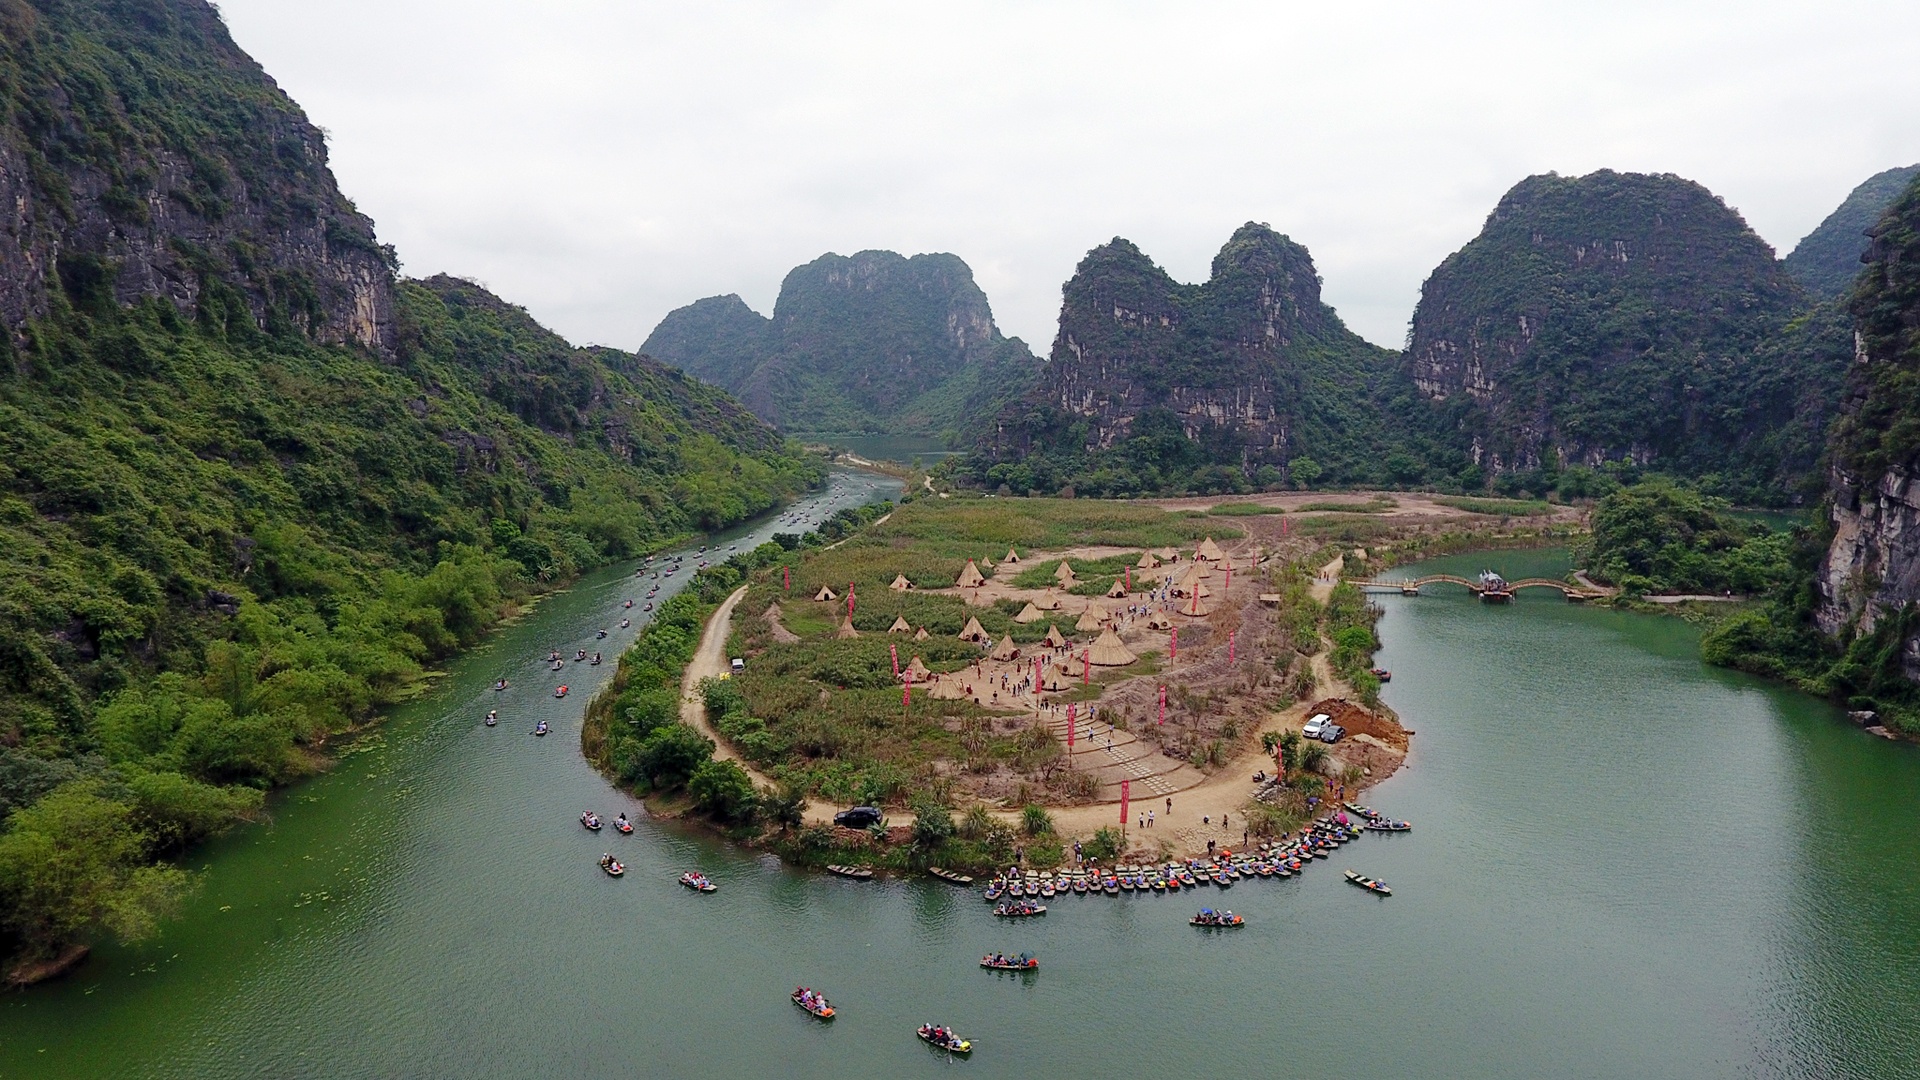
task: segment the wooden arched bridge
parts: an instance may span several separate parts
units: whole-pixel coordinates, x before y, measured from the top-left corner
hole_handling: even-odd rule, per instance
[[[1350,582],[1361,589],[1392,590],[1407,596],[1417,596],[1424,585],[1449,584],[1462,586],[1487,603],[1510,601],[1517,590],[1525,588],[1545,588],[1560,591],[1569,602],[1582,602],[1611,595],[1607,591],[1585,587],[1560,580],[1540,578],[1530,578],[1513,581],[1498,580],[1491,582],[1444,574],[1438,574],[1398,581],[1380,581],[1362,580]]]

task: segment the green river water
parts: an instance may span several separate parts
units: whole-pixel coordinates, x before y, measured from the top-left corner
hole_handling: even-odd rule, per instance
[[[573,666],[574,696],[555,702],[540,655],[585,646],[635,590],[625,567],[587,580],[496,637],[332,772],[279,798],[273,820],[200,851],[205,887],[160,940],[138,950],[104,949],[69,979],[0,999],[0,1077],[866,1077],[960,1069],[977,1076],[1586,1077],[1920,1077],[1920,752],[1862,735],[1823,703],[1699,663],[1695,632],[1678,619],[1582,609],[1541,592],[1496,609],[1454,593],[1382,599],[1388,698],[1417,733],[1409,766],[1367,796],[1377,808],[1416,822],[1412,834],[1363,839],[1293,881],[1242,882],[1223,897],[1250,925],[1229,934],[1195,932],[1184,919],[1214,895],[1059,899],[1047,918],[1000,924],[975,893],[924,880],[862,884],[797,872],[676,825],[645,822],[633,837],[583,832],[578,811],[638,811],[580,760],[576,731],[594,679]],[[1490,565],[1513,577],[1564,571],[1564,554],[1499,552],[1428,564],[1466,574]],[[946,1020],[976,1040],[972,1060],[952,1060],[917,1043],[911,1029],[923,1020]],[[999,977],[974,966],[987,949],[1035,949],[1044,967],[1032,977]],[[887,481],[840,473],[805,510],[865,500]],[[843,1012],[830,1026],[811,1021],[784,999],[801,982],[825,989]],[[1373,898],[1339,879],[1345,865],[1386,878],[1396,895]],[[696,897],[673,880],[695,866],[722,883],[718,894]],[[628,876],[608,880],[593,863],[608,848],[628,862]],[[559,729],[545,740],[525,734],[543,716]],[[492,730],[478,721],[496,703],[507,720]],[[503,671],[516,689],[496,696],[486,688]],[[791,525],[765,523],[745,543]]]

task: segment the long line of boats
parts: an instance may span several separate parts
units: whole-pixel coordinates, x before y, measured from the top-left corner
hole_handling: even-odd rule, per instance
[[[1408,831],[1410,823],[1388,821],[1374,814],[1361,826],[1326,818],[1314,822],[1295,837],[1262,843],[1255,851],[1240,854],[1224,853],[1216,859],[1173,861],[1160,865],[1123,864],[1109,867],[1051,871],[1009,869],[994,877],[982,893],[985,900],[1000,903],[993,913],[1006,917],[1023,917],[1044,914],[1046,908],[1037,901],[1068,895],[1119,895],[1123,893],[1167,893],[1209,885],[1223,888],[1250,878],[1286,878],[1301,873],[1313,860],[1329,858],[1333,851],[1359,838],[1363,831]],[[1373,812],[1350,804],[1349,808],[1365,817]],[[1392,827],[1375,830],[1376,820]]]

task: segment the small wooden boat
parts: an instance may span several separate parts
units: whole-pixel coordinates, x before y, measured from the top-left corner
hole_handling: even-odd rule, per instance
[[[1120,888],[1118,880],[1113,878],[1106,878],[1102,884],[1101,889],[1106,895],[1115,896],[1119,894]]]
[[[554,698],[565,698],[569,692],[569,687],[563,684],[556,689],[554,693]]]
[[[496,682],[492,688],[496,692],[500,692],[508,689],[509,683],[504,679]]]
[[[927,873],[935,877],[953,884],[966,886],[972,884],[974,879],[970,876],[936,867],[930,867]]]
[[[1029,901],[1004,903],[994,909],[993,914],[998,917],[1026,917],[1043,916],[1048,911],[1046,906]]]
[[[828,1003],[824,997],[817,994],[807,997],[804,991],[796,991],[789,996],[793,1003],[805,1010],[815,1017],[822,1020],[832,1020],[836,1014],[835,1009]]]
[[[833,864],[826,867],[829,872],[841,876],[859,880],[870,880],[875,875],[871,867]]]
[[[590,811],[583,812],[580,818],[582,825],[590,831],[600,831],[603,827],[602,823],[598,817]]]
[[[1083,895],[1087,893],[1089,888],[1088,884],[1084,877],[1075,877],[1071,883],[1071,888],[1074,893]]]
[[[1190,925],[1205,928],[1236,928],[1244,926],[1244,917],[1230,912],[1214,912],[1209,909],[1204,909],[1190,920]]]
[[[1391,889],[1383,882],[1377,879],[1361,875],[1350,869],[1345,872],[1346,880],[1367,890],[1383,896],[1388,896],[1392,894]]]
[[[917,1032],[919,1038],[930,1045],[957,1054],[969,1054],[972,1048],[970,1041],[960,1037],[949,1029],[942,1026],[923,1026]]]
[[[633,833],[634,828],[630,821],[623,814],[615,819],[614,826],[617,831],[624,835],[629,835]]]
[[[709,893],[716,891],[717,887],[702,873],[695,871],[682,874],[678,880],[680,884],[698,892]]]
[[[1375,676],[1380,683],[1387,683],[1391,681],[1392,676],[1389,670],[1375,667],[1371,669],[1371,674]]]
[[[1347,802],[1343,804],[1347,810],[1363,818],[1371,820],[1379,816],[1372,808],[1352,802]]]
[[[617,877],[622,876],[625,871],[624,866],[609,855],[603,855],[599,861],[599,865],[608,876]]]
[[[543,737],[551,730],[545,721],[539,721],[531,733],[537,737]]]
[[[1389,820],[1382,818],[1377,820],[1370,821],[1363,827],[1369,831],[1385,832],[1402,832],[1411,830],[1410,822]]]
[[[1015,957],[989,955],[982,958],[980,964],[983,968],[1002,971],[1033,971],[1038,969],[1038,960],[1029,953],[1022,953]]]

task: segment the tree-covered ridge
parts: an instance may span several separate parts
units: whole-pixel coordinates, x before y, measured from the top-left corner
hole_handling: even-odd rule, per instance
[[[1870,488],[1894,466],[1912,471],[1920,455],[1920,178],[1914,179],[1872,229],[1867,267],[1858,279],[1848,300],[1858,338],[1858,352],[1865,362],[1854,367],[1847,384],[1850,407],[1835,426],[1832,450],[1836,464],[1858,485]]]
[[[49,314],[53,294],[65,290],[97,305],[160,296],[187,313],[385,349],[389,330],[392,251],[377,244],[371,225],[335,187],[322,136],[270,78],[233,43],[213,6],[201,0],[8,0],[0,5],[0,185],[6,228],[0,231],[0,317],[11,330]]]
[[[1868,246],[1867,233],[1920,173],[1920,164],[1886,169],[1855,186],[1846,199],[1794,248],[1783,261],[1787,270],[1810,294],[1823,300],[1842,299],[1848,294],[1860,272]]]
[[[1705,482],[1742,499],[1763,499],[1808,483],[1815,454],[1803,444],[1785,445],[1769,436],[1792,424],[1809,433],[1822,430],[1843,368],[1825,321],[1815,320],[1807,352],[1786,347],[1777,339],[1806,303],[1765,242],[1731,209],[1702,186],[1674,176],[1599,172],[1582,177],[1534,176],[1515,186],[1490,215],[1480,235],[1445,260],[1423,286],[1406,357],[1410,374],[1426,396],[1440,403],[1453,443],[1470,451],[1489,474],[1567,464],[1596,465],[1623,458]]]
[[[1412,395],[1395,368],[1395,355],[1355,336],[1320,298],[1318,274],[1306,249],[1265,225],[1249,223],[1237,230],[1214,259],[1210,280],[1193,286],[1177,282],[1128,240],[1118,238],[1089,252],[1065,287],[1059,331],[1039,385],[1005,410],[968,467],[980,481],[1023,493],[1072,487],[1080,493],[1106,495],[1189,490],[1217,492],[1274,486],[1305,477],[1341,482],[1388,481],[1397,470],[1408,482],[1426,471],[1418,458],[1405,452],[1416,436],[1382,420],[1383,401]]]
[[[943,434],[970,428],[1029,385],[1037,362],[1023,343],[1000,335],[987,300],[964,262],[952,254],[921,254],[908,258],[889,251],[863,251],[852,256],[826,255],[787,274],[771,318],[761,317],[736,296],[710,297],[670,313],[647,339],[642,350],[736,394],[759,416],[793,431]]]

